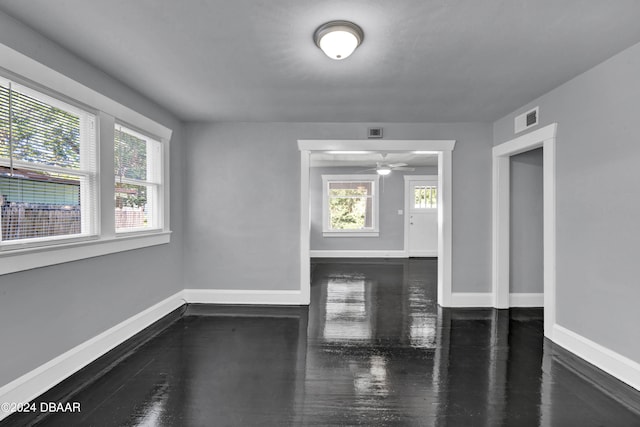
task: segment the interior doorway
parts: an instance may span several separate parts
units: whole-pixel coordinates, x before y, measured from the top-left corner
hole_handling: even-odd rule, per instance
[[[455,140],[298,140],[298,147],[301,153],[300,210],[300,304],[310,304],[310,190],[309,186],[310,176],[310,159],[311,153],[336,151],[347,152],[351,151],[404,152],[423,152],[437,153],[438,159],[438,180],[440,187],[437,192],[438,214],[438,249],[437,254],[438,276],[438,295],[437,300],[439,305],[446,307],[451,306],[452,209],[452,188],[451,184],[452,154],[455,144]]]
[[[502,309],[510,307],[510,207],[510,158],[515,155],[539,148],[543,148],[543,237],[544,325],[545,336],[551,338],[555,319],[556,254],[555,203],[555,144],[557,124],[555,123],[494,147],[493,154],[493,272],[492,288],[494,307]]]
[[[544,204],[543,177],[543,148],[538,148],[510,156],[510,295],[509,299],[511,307],[543,307],[544,284],[543,245],[543,208]]]

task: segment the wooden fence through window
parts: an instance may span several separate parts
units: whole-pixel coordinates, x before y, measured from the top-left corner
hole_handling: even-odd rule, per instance
[[[26,203],[6,202],[1,207],[2,241],[12,241],[30,238],[37,238],[53,236],[81,234],[81,214],[80,207],[76,205],[54,205]],[[140,228],[146,225],[144,208],[116,208],[116,228],[124,229],[129,228]]]
[[[23,203],[3,203],[1,209],[2,235],[2,241],[9,241],[22,239],[64,235],[81,234],[81,215],[79,206],[55,205]]]

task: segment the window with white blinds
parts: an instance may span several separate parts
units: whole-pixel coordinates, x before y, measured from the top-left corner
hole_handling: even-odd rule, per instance
[[[116,124],[114,138],[115,194],[115,216],[116,232],[125,232],[158,229],[162,228],[161,202],[160,204],[162,189],[162,143],[155,139],[120,125]]]
[[[91,236],[97,233],[97,212],[96,116],[92,113],[7,79],[0,78],[0,180],[1,230],[0,245],[35,244],[53,240]]]

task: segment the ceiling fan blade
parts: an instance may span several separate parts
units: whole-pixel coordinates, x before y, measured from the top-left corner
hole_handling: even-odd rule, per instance
[[[371,168],[367,169],[361,170],[359,172],[375,171],[378,169],[376,168]]]
[[[415,171],[415,168],[411,167],[392,167],[393,170],[408,171]]]
[[[408,164],[406,163],[392,163],[387,165],[390,167],[393,168],[408,166]]]

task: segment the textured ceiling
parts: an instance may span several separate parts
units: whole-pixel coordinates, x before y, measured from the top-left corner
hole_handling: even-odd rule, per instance
[[[493,121],[611,56],[640,41],[640,0],[486,0],[480,1],[458,0],[315,0],[192,0],[186,1],[164,0],[0,0],[0,9],[186,120],[240,121],[431,122]],[[364,43],[350,58],[332,62],[313,44],[312,35],[318,25],[333,19],[353,20],[365,30]]]

